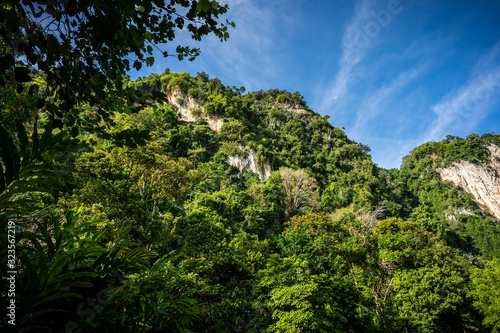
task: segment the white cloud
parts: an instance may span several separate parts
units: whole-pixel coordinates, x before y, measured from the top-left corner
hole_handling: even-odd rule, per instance
[[[492,105],[498,102],[494,97],[498,96],[500,88],[500,65],[498,65],[498,57],[500,53],[500,43],[497,43],[492,50],[479,59],[473,69],[469,80],[446,96],[440,101],[431,107],[436,117],[422,138],[426,141],[442,139],[446,134],[472,131],[491,110]]]
[[[348,83],[356,80],[356,76],[355,67],[364,57],[369,47],[369,41],[363,40],[362,34],[359,32],[363,22],[368,16],[373,0],[362,0],[356,4],[354,14],[345,27],[341,44],[342,54],[339,60],[339,69],[332,84],[327,90],[322,98],[322,105],[319,107],[324,111],[330,108],[337,99],[341,99],[345,96],[348,89]]]
[[[249,89],[256,90],[264,88],[266,81],[278,78],[281,62],[276,45],[280,39],[277,30],[278,25],[298,24],[291,21],[291,12],[296,8],[288,0],[269,3],[264,6],[253,0],[231,0],[226,2],[229,6],[228,12],[220,17],[220,21],[225,23],[226,19],[235,22],[236,28],[228,27],[229,37],[228,41],[222,42],[214,35],[203,36],[201,42],[194,41],[187,30],[177,31],[175,40],[167,45],[159,46],[164,51],[168,51],[173,54],[177,45],[201,48],[201,55],[192,63],[185,60],[179,63],[175,58],[171,57],[164,59],[155,50],[156,60],[154,66],[143,70],[146,74],[163,72],[165,68],[169,67],[174,71],[187,71],[194,75],[198,72],[205,71],[212,77],[218,76],[226,85],[240,84],[245,86]]]
[[[355,136],[360,137],[372,127],[374,118],[382,114],[384,118],[388,118],[388,110],[390,102],[394,99],[394,96],[403,89],[426,73],[429,67],[429,63],[425,63],[415,68],[401,72],[395,79],[364,97],[356,113],[356,122],[350,134]]]
[[[212,74],[214,72],[213,67],[217,68],[217,72],[221,73],[232,80],[240,82],[250,90],[257,90],[265,87],[266,80],[278,79],[281,62],[278,45],[280,41],[276,26],[293,24],[289,14],[294,7],[287,2],[276,2],[271,5],[261,6],[254,1],[246,0],[239,0],[229,3],[230,8],[227,14],[227,19],[236,23],[236,29],[229,28],[230,38],[222,44],[215,38],[209,38],[206,45],[202,45],[202,55],[199,60],[201,65],[211,69]]]

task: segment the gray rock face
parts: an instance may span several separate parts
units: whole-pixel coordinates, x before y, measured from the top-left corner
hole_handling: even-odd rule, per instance
[[[167,90],[166,93],[169,103],[177,107],[178,111],[177,112],[179,119],[183,121],[194,122],[200,118],[204,118],[207,122],[210,128],[218,132],[220,131],[224,123],[223,119],[216,116],[212,117],[208,117],[204,115],[204,111],[202,106],[198,104],[197,100],[187,95],[183,95],[181,92],[176,90],[172,91]],[[195,115],[197,113],[192,111],[198,108],[199,115]]]
[[[500,219],[500,147],[491,144],[488,148],[490,155],[487,163],[480,165],[476,165],[466,161],[454,162],[452,166],[444,169],[436,169],[440,175],[442,180],[447,181],[451,181],[454,185],[459,186],[469,193],[473,195],[474,199],[480,207],[488,209],[490,213],[498,219]]]
[[[209,117],[204,114],[204,107],[198,104],[197,100],[176,90],[171,91],[167,89],[166,93],[169,103],[177,108],[177,114],[180,120],[185,121],[194,122],[202,117],[208,124],[211,129],[219,132],[222,128],[224,124],[224,120],[218,116]],[[249,147],[242,148],[243,153],[240,155],[234,155],[228,157],[227,163],[238,168],[240,171],[239,175],[240,177],[244,170],[249,170],[258,174],[261,181],[267,180],[272,172],[272,168],[268,161],[265,161],[261,166],[257,161],[257,157]],[[305,110],[295,106],[286,104],[285,107],[289,112],[296,113],[305,113]]]
[[[229,156],[227,162],[229,164],[236,167],[240,170],[239,177],[243,172],[245,170],[249,170],[253,172],[258,174],[261,181],[265,181],[270,175],[272,171],[271,165],[266,161],[260,168],[257,162],[257,157],[249,147],[243,149],[243,155],[237,155]]]
[[[298,114],[303,114],[308,112],[303,108],[294,104],[288,103],[283,103],[282,105],[288,112]]]

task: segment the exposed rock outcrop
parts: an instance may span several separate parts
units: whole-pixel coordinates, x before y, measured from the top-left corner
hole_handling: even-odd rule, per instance
[[[244,170],[249,170],[253,172],[258,174],[261,181],[267,180],[271,174],[272,170],[271,165],[267,161],[259,166],[256,156],[251,149],[247,147],[248,148],[244,148],[242,155],[233,155],[228,157],[227,163],[238,168],[240,170],[239,177],[241,176]]]
[[[224,120],[220,117],[214,116],[209,117],[204,114],[204,108],[198,103],[196,99],[188,95],[183,94],[180,90],[172,90],[167,89],[165,93],[170,104],[174,105],[178,110],[177,112],[180,120],[185,121],[194,122],[202,117],[208,124],[210,128],[218,132],[221,130],[224,124]],[[280,107],[291,113],[298,114],[302,114],[307,113],[307,110],[299,104],[281,103]]]
[[[470,210],[463,207],[457,207],[452,213],[448,212],[445,212],[445,215],[447,219],[451,221],[458,222],[457,218],[458,216],[463,214],[466,215],[475,215],[473,211]]]
[[[490,155],[487,163],[480,165],[473,164],[465,161],[455,162],[450,167],[437,170],[440,175],[442,180],[446,181],[450,181],[454,184],[461,187],[467,192],[473,195],[475,201],[480,207],[488,209],[490,213],[498,219],[500,219],[500,147],[491,144],[488,148]]]
[[[203,106],[199,105],[196,99],[195,99],[190,96],[182,94],[181,92],[177,90],[171,91],[167,90],[166,93],[169,103],[177,107],[178,111],[177,111],[179,119],[183,121],[194,122],[198,119],[203,118],[208,124],[211,129],[218,132],[221,130],[224,123],[223,119],[217,116],[212,117],[208,117],[204,115]]]
[[[286,110],[292,113],[299,114],[303,114],[308,112],[302,107],[300,105],[288,103],[284,103],[282,104]]]

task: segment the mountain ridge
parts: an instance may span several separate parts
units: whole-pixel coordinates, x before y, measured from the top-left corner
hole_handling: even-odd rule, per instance
[[[238,95],[244,98],[255,97],[250,104],[259,117],[263,117],[267,127],[274,129],[285,126],[295,115],[306,126],[317,117],[321,119],[327,119],[309,109],[299,93],[291,94],[287,92],[277,90],[252,92],[242,95],[244,88],[226,87],[217,79],[209,79],[208,75],[203,73],[194,78],[186,73],[171,73],[167,70],[162,76],[153,75],[147,78],[137,80],[134,84],[142,87],[146,90],[160,87],[166,94],[168,102],[174,109],[180,121],[194,122],[205,121],[211,129],[220,134],[233,131],[237,133],[238,137],[228,135],[226,138],[240,146],[240,154],[235,154],[228,156],[227,162],[236,167],[242,172],[248,170],[258,174],[261,180],[266,180],[270,175],[271,170],[275,170],[280,166],[273,166],[273,159],[253,151],[257,147],[263,147],[257,143],[252,148],[253,141],[249,145],[243,140],[241,116],[233,118],[225,113],[227,108],[234,108],[227,100],[228,90],[230,95]],[[432,163],[432,170],[438,172],[442,181],[451,181],[456,186],[460,186],[463,191],[472,195],[477,207],[489,210],[497,220],[500,215],[496,206],[500,206],[498,196],[498,185],[494,174],[499,172],[497,165],[491,164],[494,158],[485,159],[488,153],[482,143],[475,143],[477,150],[473,152],[474,157],[458,154],[454,156],[448,152],[442,151],[439,155],[437,149],[427,152],[427,156],[437,163]],[[485,163],[482,174],[494,182],[485,185],[482,190],[476,190],[466,185],[467,181],[456,180],[456,171],[452,171],[451,162],[456,170],[466,168],[463,163],[469,163],[468,169],[481,163]],[[331,135],[331,130],[336,128],[331,125],[319,133],[331,150],[335,150],[335,143],[339,138]],[[377,174],[382,170],[389,171],[375,165],[368,154],[370,150],[369,146],[361,143],[356,143],[349,140],[370,160],[373,171],[372,175]],[[464,150],[471,149],[466,143],[476,139],[477,135],[471,133],[470,138],[463,139],[450,136],[444,141],[464,144]],[[417,153],[422,158],[420,151],[434,143],[430,142],[417,147],[404,158],[401,169],[405,169],[405,164],[412,154]],[[484,142],[498,142],[498,135],[486,134],[489,140]],[[284,118],[279,114],[280,110],[287,111],[289,116]],[[269,117],[264,110],[271,110],[276,113]],[[455,207],[455,211],[461,211],[463,207]],[[481,197],[489,198],[486,203]],[[485,169],[493,169],[493,174]],[[202,85],[206,85],[206,89],[201,89]],[[312,118],[300,118],[307,115]],[[226,94],[225,99],[219,97]],[[491,143],[491,147],[499,147]],[[273,98],[268,97],[269,92]],[[482,175],[475,178],[481,179]],[[488,193],[488,188],[493,189]]]

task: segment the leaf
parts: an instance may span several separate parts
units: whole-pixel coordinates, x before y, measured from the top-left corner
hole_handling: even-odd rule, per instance
[[[50,296],[47,297],[36,303],[31,306],[34,307],[35,307],[42,304],[56,299],[73,297],[76,298],[83,298],[82,295],[75,293],[69,292],[67,293],[63,293]]]
[[[39,110],[40,109],[45,105],[45,99],[39,99],[37,102],[36,106]]]
[[[49,123],[45,126],[44,131],[40,140],[40,149],[44,151],[49,144],[50,138],[52,135],[52,129],[53,131],[52,125],[53,124]]]
[[[58,249],[62,241],[62,238],[63,234],[61,230],[61,226],[60,222],[58,218],[54,218],[56,219],[53,219],[53,230],[55,241],[55,247]]]
[[[48,256],[52,258],[53,257],[55,252],[54,245],[52,242],[52,239],[46,227],[41,223],[35,221],[35,222],[42,234],[45,239],[45,245],[47,246],[47,250]]]
[[[7,131],[0,125],[0,157],[1,157],[6,169],[6,182],[8,183],[18,176],[20,163],[19,159],[19,155],[16,147],[11,137]]]
[[[31,70],[29,68],[23,67],[17,67],[14,69],[15,79],[18,83],[23,83],[31,81],[31,78],[29,74],[31,73]]]
[[[66,255],[61,255],[60,257],[59,255],[52,265],[51,269],[50,270],[49,280],[59,274],[70,258]]]
[[[60,284],[58,284],[54,286],[49,288],[45,288],[43,292],[38,295],[40,297],[44,297],[54,292],[58,292],[58,291],[71,289],[76,287],[85,288],[92,287],[94,284],[90,282],[86,281],[68,281],[68,282]],[[48,285],[54,284],[49,281]]]
[[[65,219],[66,217],[66,222],[64,225],[64,226],[66,229],[70,228],[76,224],[83,208],[83,204],[81,204],[76,207],[76,208],[69,210],[66,214]]]
[[[53,103],[49,103],[46,105],[46,109],[51,112],[54,113],[58,111],[58,110],[57,106]]]
[[[25,274],[28,274],[29,279],[27,280],[30,281],[36,282],[38,277],[35,270],[34,266],[31,260],[25,252],[23,251],[18,254],[18,255],[26,269],[25,270]]]
[[[38,252],[38,281],[40,288],[44,287],[46,283],[48,274],[49,261],[45,253],[44,252],[40,252],[39,254]]]
[[[39,86],[36,84],[32,84],[29,89],[29,95],[32,96],[37,94],[39,90]]]
[[[26,167],[29,163],[30,151],[28,136],[27,135],[24,126],[21,122],[17,122],[17,129],[21,152],[22,161],[22,167]]]
[[[144,42],[141,37],[135,30],[131,30],[132,39],[136,45],[137,46],[141,48],[144,46]]]
[[[25,238],[31,241],[36,249],[38,251],[39,251],[43,252],[44,250],[40,243],[37,239],[36,235],[34,233],[27,231],[25,231],[18,236],[20,239]]]
[[[1,192],[2,194],[5,189],[6,184],[5,183],[5,178],[3,170],[3,168],[4,167],[0,166],[0,194]]]
[[[6,71],[7,69],[12,67],[15,66],[15,60],[14,56],[10,55],[5,55],[7,56],[0,56],[0,68],[2,71]]]
[[[64,280],[70,279],[74,280],[76,278],[81,278],[86,277],[93,278],[98,276],[99,275],[93,272],[66,272],[55,277],[46,284],[49,285],[60,282]]]
[[[150,43],[152,40],[152,36],[150,32],[148,31],[146,31],[144,36],[146,40],[148,40]]]
[[[200,0],[197,4],[197,6],[196,7],[198,12],[208,12],[210,10],[211,4],[209,0]]]
[[[147,59],[146,57],[146,62],[147,66],[152,66],[154,64],[155,58],[153,57],[148,57]]]
[[[33,318],[37,316],[44,315],[49,313],[58,312],[70,312],[68,311],[59,309],[49,308],[47,309],[43,309],[39,311],[32,315],[31,314],[31,318]]]

